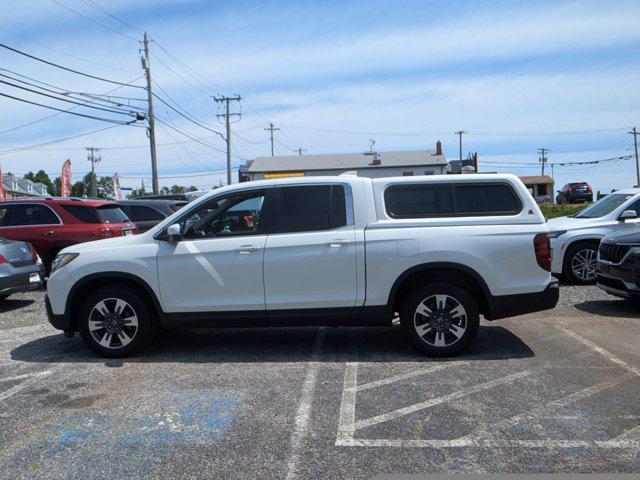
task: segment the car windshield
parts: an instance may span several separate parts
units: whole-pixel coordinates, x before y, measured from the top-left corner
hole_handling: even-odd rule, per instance
[[[634,196],[633,194],[610,194],[588,207],[576,216],[576,218],[598,218],[607,215]]]

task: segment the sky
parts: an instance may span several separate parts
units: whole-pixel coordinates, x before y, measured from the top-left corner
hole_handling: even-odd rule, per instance
[[[582,2],[542,1],[537,2],[363,1],[285,1],[109,0],[3,0],[0,43],[65,67],[132,86],[122,86],[82,76],[0,48],[0,81],[21,85],[13,79],[27,77],[73,93],[110,94],[133,100],[116,100],[145,109],[140,52],[141,30],[149,32],[154,92],[166,102],[200,124],[196,125],[156,99],[158,158],[160,185],[185,184],[205,189],[225,181],[225,142],[212,130],[223,131],[214,95],[240,95],[243,101],[233,106],[232,144],[234,168],[248,159],[270,154],[268,122],[276,124],[276,155],[290,155],[302,147],[306,154],[364,152],[373,138],[379,151],[433,149],[439,139],[449,161],[459,158],[458,131],[463,129],[463,154],[478,151],[481,171],[539,175],[538,148],[547,148],[550,164],[624,157],[618,161],[590,165],[554,166],[553,173],[557,188],[570,181],[586,181],[603,193],[637,184],[630,127],[640,126],[640,9],[637,1]],[[58,177],[63,162],[70,157],[75,181],[89,170],[85,147],[101,147],[102,159],[96,168],[101,175],[119,174],[123,186],[150,188],[150,154],[144,124],[119,125],[50,110],[10,98],[0,97],[0,163],[3,171],[19,174],[42,169]],[[129,114],[90,110],[0,83],[0,94],[119,121],[132,120]],[[103,131],[37,147],[15,150],[108,128]]]

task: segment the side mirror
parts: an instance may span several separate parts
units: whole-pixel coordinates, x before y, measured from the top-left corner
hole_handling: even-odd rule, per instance
[[[638,218],[638,214],[637,214],[636,210],[625,210],[620,214],[619,219],[619,220],[623,221],[631,219],[635,219]]]
[[[179,242],[182,238],[181,229],[180,225],[176,223],[169,226],[166,231],[167,235],[167,239],[172,242]]]

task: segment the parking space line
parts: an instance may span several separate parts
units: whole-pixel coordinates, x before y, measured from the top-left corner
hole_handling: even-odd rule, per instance
[[[355,432],[355,415],[356,399],[357,373],[358,362],[350,362],[345,364],[345,371],[341,404],[337,436],[336,441],[336,445],[341,445],[345,442],[352,440]]]
[[[551,368],[551,365],[547,365],[534,369],[526,370],[505,376],[467,388],[442,396],[434,398],[373,417],[361,420],[355,422],[355,430],[361,429],[399,418],[431,407],[490,389],[502,384],[507,383],[530,376],[534,372],[546,369]]]
[[[504,439],[454,439],[450,440],[430,439],[419,440],[403,439],[358,439],[352,438],[341,442],[338,446],[363,447],[384,447],[407,448],[445,448],[478,447],[505,448],[513,447],[559,449],[582,448],[625,449],[640,449],[640,440],[623,439],[603,440],[570,440],[558,439],[536,440]]]
[[[634,439],[638,441],[640,441],[640,425],[638,425],[624,432],[616,437],[615,440],[623,440]]]
[[[31,374],[30,377],[21,383],[7,390],[0,393],[0,402],[5,400],[24,389],[36,380],[43,377],[51,374],[51,371],[42,371],[42,372]]]
[[[319,354],[322,348],[327,330],[324,326],[318,329],[312,352],[312,360],[309,364],[303,385],[302,394],[298,407],[295,419],[294,430],[291,437],[290,444],[291,455],[287,465],[286,479],[289,480],[295,478],[301,455],[302,444],[307,432],[310,416],[312,401],[320,365],[318,361]]]
[[[423,375],[447,368],[463,366],[469,364],[469,362],[443,362],[434,366],[433,366],[416,370],[374,381],[351,387],[356,392],[358,392],[377,387],[391,384],[403,380]]]
[[[576,340],[585,345],[595,352],[603,356],[613,363],[633,373],[638,376],[640,376],[640,368],[628,363],[591,341],[566,328],[561,328],[562,331],[568,336]]]

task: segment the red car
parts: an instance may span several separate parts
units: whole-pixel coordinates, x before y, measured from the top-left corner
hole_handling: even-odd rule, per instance
[[[42,259],[48,272],[51,263],[59,251],[70,245],[112,237],[137,233],[136,227],[122,211],[116,203],[94,199],[48,198],[17,198],[0,200],[0,237],[27,242],[33,246]]]

